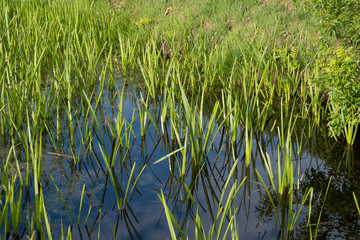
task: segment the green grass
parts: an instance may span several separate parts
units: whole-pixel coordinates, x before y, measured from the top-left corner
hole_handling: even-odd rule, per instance
[[[1,194],[5,195],[1,212],[0,227],[4,226],[5,234],[17,235],[19,223],[24,222],[19,215],[24,189],[33,186],[35,207],[35,213],[29,216],[27,234],[30,238],[36,230],[39,238],[51,238],[51,220],[47,215],[43,190],[45,188],[41,173],[44,146],[48,144],[60,155],[65,142],[69,143],[71,159],[75,166],[81,166],[84,156],[91,156],[102,171],[108,173],[117,198],[118,210],[126,212],[129,200],[136,191],[136,185],[148,163],[137,165],[127,161],[137,134],[132,127],[137,120],[140,124],[140,136],[144,142],[152,126],[163,140],[170,142],[167,156],[170,172],[183,178],[192,170],[192,180],[205,165],[216,138],[223,129],[230,144],[231,162],[243,161],[248,174],[255,160],[253,144],[257,132],[268,131],[270,115],[277,112],[281,114],[280,123],[274,122],[270,132],[278,125],[279,148],[277,177],[273,171],[271,161],[263,151],[262,156],[268,176],[255,175],[262,180],[268,178],[273,192],[283,197],[286,206],[278,206],[271,201],[281,230],[294,231],[300,210],[292,213],[294,182],[291,145],[295,140],[301,150],[301,142],[293,131],[294,119],[303,119],[320,125],[324,120],[328,123],[330,135],[353,146],[358,136],[359,113],[358,68],[359,62],[356,54],[352,53],[358,40],[340,37],[351,33],[339,31],[336,24],[331,26],[337,36],[325,37],[316,21],[332,17],[321,11],[327,6],[316,5],[316,16],[306,7],[318,1],[279,1],[191,0],[185,1],[97,0],[39,0],[3,0],[0,6],[0,130],[11,147],[6,159],[2,160]],[[217,208],[214,224],[208,232],[203,228],[198,210],[194,221],[197,238],[211,238],[216,235],[219,239],[226,215],[230,220],[225,232],[236,238],[236,209],[230,207],[245,178],[232,186],[224,209]],[[124,120],[123,91],[119,90],[113,74],[120,70],[130,82],[131,74],[138,71],[141,75],[146,91],[138,96],[131,121]],[[116,119],[111,119],[103,113],[104,89],[118,90],[112,101],[118,101]],[[164,206],[172,238],[176,238],[175,230],[185,239],[186,235],[167,207],[165,197],[163,193],[159,197]],[[199,209],[192,195],[193,186],[181,184],[193,206]],[[163,108],[156,114],[152,103],[160,99]],[[123,178],[119,180],[114,172],[116,166],[120,167]],[[312,194],[310,188],[301,203],[302,207]],[[271,190],[261,181],[268,196],[272,201]],[[71,221],[72,217],[61,194],[57,188]],[[78,218],[79,223],[84,193],[83,189]],[[244,149],[244,156],[238,156],[238,148]],[[19,165],[22,161],[26,163],[26,169],[20,169]],[[123,180],[127,184],[124,190],[118,182]],[[346,24],[357,19],[355,14]],[[220,199],[226,198],[224,189]],[[112,143],[111,148],[105,146],[107,142]],[[349,7],[354,1],[347,0]],[[219,232],[214,231],[219,226]]]

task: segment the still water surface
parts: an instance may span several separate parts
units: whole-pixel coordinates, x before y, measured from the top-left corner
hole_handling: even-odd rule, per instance
[[[225,125],[218,132],[203,166],[196,167],[187,162],[185,178],[179,177],[179,170],[173,157],[157,163],[153,163],[180,147],[169,136],[166,130],[171,128],[169,122],[165,122],[165,135],[160,134],[147,118],[146,123],[146,134],[142,138],[140,134],[141,129],[139,111],[142,107],[141,96],[145,96],[144,86],[136,84],[136,80],[126,81],[119,75],[116,89],[105,89],[101,102],[96,111],[101,122],[101,129],[97,128],[91,118],[80,114],[81,121],[74,122],[76,143],[74,147],[78,162],[73,161],[66,127],[59,143],[57,152],[50,144],[43,149],[42,182],[45,197],[46,211],[50,216],[53,238],[58,240],[64,230],[65,236],[70,225],[73,239],[112,239],[165,239],[170,237],[163,206],[160,201],[158,194],[163,191],[170,209],[179,223],[188,226],[188,236],[194,236],[194,225],[192,221],[196,213],[193,205],[184,199],[184,183],[193,187],[193,196],[198,205],[204,228],[208,229],[212,222],[224,184],[235,159],[240,159],[236,172],[239,180],[248,177],[237,195],[233,207],[239,209],[236,218],[240,239],[265,239],[286,238],[307,239],[310,235],[307,225],[308,203],[303,208],[295,225],[295,231],[289,235],[282,235],[276,223],[273,208],[259,179],[254,170],[256,169],[269,187],[268,174],[261,156],[260,147],[269,154],[275,176],[277,172],[277,165],[279,138],[272,124],[281,117],[275,114],[269,118],[269,125],[264,132],[253,132],[251,167],[246,168],[244,162],[244,129],[240,126],[235,149],[231,147]],[[301,199],[308,187],[314,187],[314,193],[310,223],[315,225],[321,213],[318,237],[322,239],[336,238],[353,239],[360,237],[359,220],[352,197],[352,191],[360,197],[358,158],[352,149],[346,149],[327,139],[321,128],[315,127],[311,136],[301,140],[302,144],[294,139],[292,149],[292,159],[294,167],[294,205],[291,211],[299,211]],[[119,94],[124,87],[122,116],[130,123],[135,119],[132,124],[133,134],[130,135],[128,148],[121,146],[114,166],[111,170],[116,179],[118,189],[121,195],[125,194],[132,167],[135,165],[134,175],[139,177],[136,187],[129,195],[127,206],[119,212],[114,187],[103,159],[100,147],[110,152],[114,145],[109,126],[114,122],[118,115]],[[160,128],[161,96],[149,103],[148,111]],[[33,190],[29,189],[23,200],[23,214],[25,221],[27,215],[33,211]],[[87,128],[94,135],[91,152],[80,139]],[[295,131],[300,133],[308,131],[309,126],[299,121]],[[78,225],[79,208],[84,185],[85,191]],[[331,176],[332,177],[327,195],[325,193]],[[59,188],[65,203],[56,189],[55,184]],[[132,188],[135,179],[129,184]],[[6,143],[3,148],[6,152]]]

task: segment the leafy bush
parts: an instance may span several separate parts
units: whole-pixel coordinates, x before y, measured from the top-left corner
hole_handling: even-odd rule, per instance
[[[309,0],[308,7],[319,17],[321,26],[329,37],[322,38],[322,49],[319,55],[319,66],[320,76],[317,83],[322,86],[324,90],[328,95],[329,117],[329,122],[330,134],[337,136],[344,134],[348,140],[349,129],[352,133],[349,139],[353,139],[356,134],[356,129],[360,122],[360,66],[359,62],[360,54],[360,5],[357,0],[329,0],[325,1],[319,0]],[[336,37],[336,43],[327,40],[333,37]]]
[[[346,44],[356,48],[359,52],[360,48],[360,5],[358,0],[309,0],[309,7],[313,12],[320,17],[320,22],[329,35],[333,35],[337,38],[343,40]]]
[[[359,64],[356,53],[354,52],[352,48],[346,48],[342,46],[335,47],[330,47],[324,50],[321,54],[322,54],[319,66],[321,71],[320,76],[317,83],[322,86],[328,95],[329,111],[329,121],[330,133],[336,136],[338,136],[345,131],[345,127],[350,123],[355,126],[359,124],[360,120],[360,85],[359,78],[360,74],[359,69]]]

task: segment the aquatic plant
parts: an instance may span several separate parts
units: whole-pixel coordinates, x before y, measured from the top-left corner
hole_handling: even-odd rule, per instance
[[[246,179],[243,179],[239,184],[236,180],[232,185],[229,185],[236,170],[238,161],[235,161],[226,181],[223,188],[216,211],[216,219],[210,227],[208,231],[205,230],[202,221],[199,211],[199,208],[188,186],[185,183],[184,187],[186,191],[186,198],[191,202],[195,209],[195,215],[193,222],[195,230],[194,233],[194,239],[225,239],[230,231],[231,239],[238,239],[236,215],[237,213],[237,208],[232,209],[232,206],[235,200],[236,196]],[[182,229],[168,207],[166,202],[167,202],[163,192],[161,190],[161,195],[159,194],[158,196],[163,206],[167,220],[172,239],[178,239],[177,235],[182,239],[188,239],[187,228],[186,230]],[[231,186],[231,190],[227,194],[227,188]]]
[[[293,115],[291,113],[289,123],[287,129],[284,128],[283,118],[281,118],[281,128],[278,128],[279,140],[277,166],[277,174],[274,174],[272,163],[268,154],[266,153],[260,148],[261,153],[266,169],[268,176],[268,181],[271,187],[267,186],[263,178],[257,169],[254,169],[263,186],[275,213],[277,226],[278,226],[281,233],[282,238],[287,238],[290,232],[294,231],[298,219],[302,209],[305,205],[306,202],[309,202],[308,209],[309,209],[308,216],[308,222],[309,222],[311,211],[311,204],[313,192],[312,188],[307,189],[301,201],[299,209],[297,211],[293,210],[294,198],[294,192],[296,191],[294,188],[295,183],[294,178],[294,169],[292,161],[292,154],[291,137],[293,133],[293,128],[295,123],[292,122]],[[274,194],[277,195],[277,199],[274,199]],[[271,189],[275,193],[271,195]],[[296,123],[296,117],[294,121]],[[276,177],[277,179],[277,185],[276,182]]]

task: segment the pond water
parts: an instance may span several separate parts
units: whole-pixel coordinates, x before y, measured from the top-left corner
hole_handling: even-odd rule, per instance
[[[201,216],[203,226],[207,232],[213,221],[224,186],[235,159],[239,160],[231,183],[247,178],[236,196],[232,207],[237,208],[236,219],[240,239],[283,239],[287,238],[306,239],[310,236],[308,223],[308,200],[301,210],[293,232],[289,233],[281,229],[287,226],[287,220],[282,218],[283,226],[277,224],[274,210],[255,169],[264,180],[266,185],[270,186],[268,174],[262,157],[260,148],[269,155],[276,181],[278,172],[277,166],[279,139],[275,125],[280,122],[281,116],[275,114],[269,117],[269,123],[263,132],[253,131],[251,164],[247,168],[245,164],[244,139],[244,130],[240,125],[234,148],[229,139],[226,126],[221,126],[202,165],[196,167],[187,160],[185,176],[180,176],[180,167],[176,164],[181,155],[177,153],[155,164],[155,162],[180,147],[176,142],[170,139],[170,121],[165,122],[165,134],[161,134],[161,120],[162,102],[160,96],[148,103],[148,110],[160,131],[155,128],[149,116],[145,122],[145,134],[142,138],[139,109],[143,109],[141,97],[146,95],[145,87],[133,80],[125,81],[119,74],[116,89],[105,89],[96,111],[100,124],[100,128],[92,121],[91,114],[85,116],[79,108],[79,121],[74,122],[75,136],[74,147],[69,142],[68,128],[64,127],[63,133],[56,144],[57,150],[48,138],[44,140],[41,174],[46,210],[49,215],[54,239],[60,239],[62,234],[66,235],[69,225],[73,239],[129,239],[162,239],[171,238],[163,206],[158,195],[163,192],[169,208],[178,222],[183,225],[191,239],[195,232],[193,220],[196,215],[195,206],[185,198],[184,182],[190,187]],[[294,205],[290,210],[285,202],[279,210],[284,215],[290,211],[299,211],[305,191],[310,187],[314,188],[310,223],[314,232],[321,213],[317,237],[321,239],[337,238],[350,239],[358,239],[360,235],[359,219],[351,192],[360,197],[359,178],[359,158],[353,149],[346,149],[329,139],[322,128],[299,120],[294,129],[298,137],[311,129],[311,134],[306,134],[306,138],[293,139],[291,147],[294,179]],[[133,132],[128,137],[128,147],[120,147],[113,167],[107,168],[101,151],[109,155],[115,145],[110,126],[114,124],[118,115],[119,95],[124,87],[122,115],[132,127]],[[29,218],[34,210],[34,196],[32,186],[24,190],[22,206],[23,229],[21,238],[26,239],[26,231],[30,224]],[[119,211],[116,190],[121,197],[127,196],[126,206]],[[82,141],[82,135],[87,132],[94,137],[90,147]],[[2,139],[1,146],[7,152],[7,139]],[[279,202],[277,193],[270,190],[273,199]],[[130,182],[128,193],[127,188],[132,169],[134,176]],[[76,162],[72,158],[72,150],[78,158]],[[26,163],[21,163],[20,169],[26,168]],[[110,171],[116,182],[111,181]],[[84,194],[81,203],[83,188]]]

